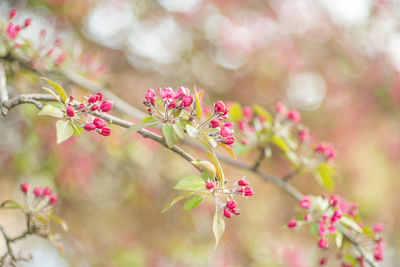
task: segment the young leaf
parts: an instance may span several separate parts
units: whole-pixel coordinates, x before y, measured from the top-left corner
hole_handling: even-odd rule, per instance
[[[23,209],[23,208],[20,204],[13,200],[7,200],[2,203],[1,202],[0,208],[17,209]]]
[[[50,219],[58,224],[62,227],[64,231],[68,231],[68,227],[65,221],[59,217],[58,217],[54,215],[50,215],[48,216],[49,218]]]
[[[170,202],[165,206],[161,212],[162,213],[166,212],[168,210],[175,204],[181,200],[193,194],[195,192],[187,192],[177,197]]]
[[[201,108],[199,94],[197,92],[196,88],[194,88],[195,94],[195,99],[196,115],[197,117],[201,117],[202,113],[202,109]]]
[[[325,163],[320,163],[322,164],[319,164],[316,170],[315,175],[318,181],[324,185],[327,189],[332,190],[334,186],[333,177],[333,176],[335,173],[335,172],[329,164]]]
[[[46,87],[43,87],[41,88],[47,91],[60,103],[62,103],[62,102],[58,96],[50,89]]]
[[[200,132],[198,129],[189,124],[186,125],[186,130],[189,135],[189,136],[194,137],[194,138],[199,136]]]
[[[166,125],[163,125],[162,130],[165,140],[169,148],[173,147],[179,140],[179,138],[178,136],[175,132],[172,126],[168,124],[164,124]]]
[[[259,115],[263,116],[266,120],[267,121],[271,121],[272,119],[272,117],[269,112],[262,107],[256,104],[254,104],[253,107],[254,111]]]
[[[360,233],[362,233],[362,229],[352,218],[345,216],[344,216],[340,218],[339,222],[344,225],[351,228],[356,231]]]
[[[192,175],[190,175],[183,178],[175,185],[174,189],[183,190],[196,191],[200,190],[205,189],[205,184],[203,180],[200,176]]]
[[[142,122],[156,122],[157,120],[151,116],[149,115],[147,115],[143,117],[141,121]]]
[[[231,105],[229,112],[229,117],[232,121],[236,123],[239,120],[243,117],[243,114],[241,106],[239,103],[235,103]]]
[[[213,231],[216,241],[215,248],[216,248],[219,242],[219,241],[223,234],[225,230],[225,223],[222,215],[221,212],[220,213],[217,207],[213,220]]]
[[[38,113],[38,115],[43,116],[45,115],[54,117],[59,118],[63,118],[64,114],[63,114],[62,110],[61,110],[53,105],[47,104],[49,105],[45,105],[42,110]]]
[[[206,160],[197,160],[190,162],[193,164],[201,167],[209,173],[212,177],[211,179],[213,179],[215,177],[216,173],[216,169],[212,163]]]
[[[343,241],[343,233],[339,231],[336,231],[335,242],[338,248],[341,248]]]
[[[184,137],[184,131],[182,126],[179,120],[176,120],[174,124],[172,124],[172,127],[175,132],[180,139],[183,139]]]
[[[281,149],[284,153],[286,153],[290,151],[290,150],[283,138],[276,136],[275,136],[271,138],[271,142]]]
[[[201,172],[201,177],[202,177],[204,181],[213,180],[215,176],[216,175],[212,176],[209,172],[205,170]]]
[[[191,197],[184,203],[184,209],[187,210],[191,209],[195,207],[201,203],[203,199],[203,197],[199,195],[195,195]]]
[[[216,169],[216,175],[219,180],[221,185],[225,184],[224,183],[224,176],[222,168],[219,163],[219,162],[217,158],[213,152],[207,151],[207,154],[210,160],[213,164]]]
[[[53,81],[51,81],[51,80],[44,77],[41,77],[41,79],[42,79],[49,83],[55,90],[64,102],[67,100],[67,96],[63,88],[58,84]]]
[[[59,120],[56,123],[57,140],[57,144],[59,144],[66,140],[72,136],[74,135],[74,130],[72,126],[70,125],[69,121]]]
[[[234,159],[236,159],[236,156],[231,146],[225,145],[227,144],[218,143],[218,145],[224,149],[226,151],[227,151],[230,156]]]

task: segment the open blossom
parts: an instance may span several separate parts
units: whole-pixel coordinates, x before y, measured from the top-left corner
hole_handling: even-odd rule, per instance
[[[174,95],[174,93],[173,89],[168,87],[169,88],[158,88],[158,92],[162,99],[168,99],[173,97]]]

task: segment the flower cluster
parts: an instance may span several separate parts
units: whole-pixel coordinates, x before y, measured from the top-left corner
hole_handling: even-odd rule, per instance
[[[249,186],[249,182],[244,178],[242,178],[230,186],[225,186],[217,187],[215,183],[211,181],[205,182],[205,186],[213,195],[217,208],[221,210],[226,218],[230,218],[234,215],[240,215],[240,211],[237,206],[237,202],[233,198],[234,195],[249,196],[255,195],[253,189]],[[219,199],[219,197],[227,198],[226,202]]]
[[[375,225],[372,230],[358,222],[358,205],[349,202],[337,195],[333,195],[328,198],[324,197],[318,197],[304,196],[299,203],[301,209],[305,211],[301,219],[291,219],[288,223],[288,228],[293,228],[299,225],[308,224],[315,226],[316,232],[319,237],[318,246],[323,249],[328,249],[330,239],[334,240],[338,248],[342,249],[343,235],[340,229],[344,229],[362,241],[363,245],[371,250],[375,259],[379,261],[383,259],[384,245],[384,240],[379,234],[383,229],[383,224],[379,223]],[[362,255],[352,256],[361,263],[364,260]],[[321,265],[325,264],[327,260],[325,258],[320,261]],[[343,264],[347,264],[345,261]]]
[[[107,112],[111,110],[113,106],[113,101],[109,100],[104,100],[103,92],[99,92],[94,95],[90,95],[87,99],[86,103],[79,103],[75,101],[73,96],[70,96],[67,101],[65,110],[63,110],[66,118],[68,119],[76,126],[83,128],[88,131],[96,131],[100,134],[104,136],[110,135],[111,131],[110,127],[106,127],[106,121],[100,118],[89,115],[93,112]]]
[[[17,14],[17,10],[15,9],[11,9],[9,12],[9,20],[8,25],[6,29],[7,36],[12,40],[15,40],[20,32],[22,30],[28,27],[32,23],[32,19],[30,18],[25,19],[24,24],[22,25],[18,25],[11,21]]]
[[[31,192],[34,198],[32,202],[28,206],[32,208],[36,208],[40,206],[40,209],[43,209],[49,207],[51,208],[57,205],[59,197],[48,187],[36,187],[31,190],[30,191],[31,187],[30,183],[24,183],[20,185],[20,190],[25,194],[26,198],[25,198],[28,203],[29,196]]]
[[[222,144],[231,145],[235,142],[233,126],[233,122],[227,121],[229,109],[222,101],[218,101],[214,104],[213,109],[202,109],[200,105],[202,94],[195,93],[191,95],[190,90],[185,87],[181,87],[175,91],[171,87],[165,88],[158,88],[158,97],[154,89],[149,89],[145,95],[146,100],[142,103],[146,106],[146,111],[157,121],[163,124],[174,124],[178,121],[187,126],[189,123],[191,130],[186,129],[184,130],[194,137],[200,136],[200,138],[206,137],[207,141],[213,140]],[[205,110],[209,118],[203,119],[205,117],[201,115]]]

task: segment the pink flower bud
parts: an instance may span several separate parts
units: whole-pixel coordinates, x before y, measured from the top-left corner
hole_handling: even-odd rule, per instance
[[[173,89],[168,87],[169,88],[158,88],[158,92],[162,99],[168,99],[173,97],[174,93]]]
[[[10,22],[7,28],[7,33],[10,38],[10,39],[14,40],[18,35],[18,34],[21,29],[21,27],[14,24],[15,23]]]
[[[302,200],[300,202],[300,207],[304,209],[309,209],[311,207],[312,201],[311,197],[307,196],[304,196]]]
[[[97,92],[99,93],[96,93],[96,96],[95,94],[97,101],[102,101],[104,96],[105,95],[101,92]]]
[[[107,112],[111,110],[113,106],[113,101],[109,100],[106,100],[102,102],[100,106],[100,108],[103,112]]]
[[[71,105],[69,105],[66,110],[67,115],[70,117],[71,117],[75,116],[75,112],[73,106]]]
[[[309,131],[306,129],[302,129],[304,130],[300,130],[298,133],[298,139],[302,142],[307,141],[305,140],[309,139]]]
[[[320,260],[319,265],[321,265],[321,266],[326,264],[327,261],[326,258],[324,258]]]
[[[328,228],[329,232],[332,234],[336,232],[336,228],[334,224],[331,224]]]
[[[52,190],[48,187],[45,187],[43,191],[43,195],[46,196],[50,196],[52,194]]]
[[[211,181],[209,181],[205,183],[207,189],[209,190],[214,188],[214,183]]]
[[[277,112],[278,113],[282,115],[285,115],[287,111],[286,107],[280,102],[277,102],[275,105],[275,109]]]
[[[96,130],[96,125],[92,123],[89,123],[84,126],[85,130],[90,131],[94,130],[95,128]]]
[[[182,99],[182,104],[180,104],[184,107],[189,107],[193,102],[193,97],[191,96],[183,96]]]
[[[225,109],[225,105],[222,101],[218,101],[214,104],[214,108],[215,112],[220,113],[224,113]]]
[[[155,91],[152,89],[148,89],[147,93],[145,95],[146,100],[151,102],[153,105],[155,102]]]
[[[97,118],[97,117],[93,120],[93,124],[94,124],[96,128],[101,129],[103,129],[106,125],[106,121],[100,118]]]
[[[307,221],[310,219],[310,214],[309,213],[305,213],[304,216],[304,220]]]
[[[233,216],[233,215],[229,209],[224,209],[223,214],[225,217],[230,218]]]
[[[231,211],[236,215],[240,215],[240,210],[236,208],[235,208]]]
[[[220,135],[223,137],[228,137],[233,135],[234,134],[234,130],[231,129],[227,127],[222,127],[220,131]]]
[[[57,38],[54,43],[56,47],[57,46],[61,46],[62,44],[62,39],[58,38]]]
[[[220,126],[221,124],[219,120],[215,119],[214,119],[210,121],[210,124],[212,128],[216,128]]]
[[[107,127],[103,127],[105,128],[102,128],[100,134],[104,136],[109,136],[111,132],[111,129]]]
[[[226,127],[230,129],[233,129],[234,123],[232,122],[226,122],[224,125],[224,127]]]
[[[22,192],[26,193],[28,192],[30,187],[30,183],[24,183],[20,185],[20,188]]]
[[[253,115],[253,111],[251,107],[245,106],[242,110],[244,118],[248,121],[250,121],[252,119]]]
[[[58,66],[62,65],[65,62],[67,55],[64,51],[64,53],[62,53],[56,58],[55,63]]]
[[[238,180],[238,185],[241,186],[248,186],[250,184],[248,180],[247,182],[247,180],[243,178],[243,179]]]
[[[337,206],[340,200],[340,197],[337,195],[332,195],[329,199],[329,204],[334,207]]]
[[[89,108],[93,111],[95,111],[99,109],[99,105],[98,104],[94,104]]]
[[[328,242],[325,238],[321,238],[318,243],[318,246],[322,248],[328,248]]]
[[[41,187],[35,187],[33,191],[34,195],[38,197],[43,196],[43,191],[45,190]]]
[[[250,142],[246,139],[242,139],[241,142],[242,145],[248,145],[249,143]]]
[[[175,99],[174,99],[168,104],[168,108],[173,109],[171,108],[176,108],[177,107],[177,103]]]
[[[295,228],[293,227],[297,226],[297,221],[295,219],[291,219],[288,223],[288,228]]]
[[[230,145],[234,143],[235,141],[235,137],[226,137],[224,142],[223,143],[227,145]]]
[[[72,96],[69,96],[69,101],[73,101],[74,100],[74,96],[70,95]]]
[[[244,188],[244,195],[246,196],[250,196],[254,195],[254,191],[253,191],[252,187],[248,187],[248,186]]]
[[[9,13],[9,19],[11,19],[15,17],[17,13],[17,10],[14,8],[10,10]]]
[[[185,87],[181,87],[173,94],[173,98],[176,99],[182,98],[184,96],[188,96],[190,93],[189,89]]]
[[[24,27],[29,27],[27,26],[31,25],[32,21],[32,18],[27,18],[24,23]]]
[[[226,202],[226,206],[229,210],[233,210],[237,208],[237,204],[235,200],[231,200]]]
[[[59,198],[57,194],[52,194],[54,195],[51,195],[49,199],[49,203],[53,204],[53,205],[57,204]]]
[[[377,223],[373,226],[373,230],[375,233],[379,233],[379,232],[383,231],[384,228],[384,224],[382,223]]]
[[[98,99],[96,95],[90,95],[88,99],[88,103],[92,104],[96,102],[97,102]]]
[[[299,112],[298,111],[291,109],[293,110],[290,110],[287,117],[288,117],[288,119],[295,123],[299,123],[301,120],[301,116]]]

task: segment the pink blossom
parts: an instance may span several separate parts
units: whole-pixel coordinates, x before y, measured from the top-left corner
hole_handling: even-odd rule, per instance
[[[293,227],[297,226],[297,221],[295,219],[291,219],[288,223],[288,228],[295,228]]]
[[[321,238],[318,243],[318,246],[322,248],[327,248],[328,246],[328,242],[325,238]]]
[[[158,92],[162,99],[168,99],[173,97],[174,93],[173,89],[169,87],[167,88],[158,88]]]
[[[301,120],[301,116],[299,112],[293,109],[291,109],[288,114],[287,117],[290,120],[295,123],[299,123]]]
[[[304,209],[309,209],[311,206],[312,202],[312,198],[308,196],[304,196],[302,200],[300,202],[300,207]]]
[[[26,193],[28,192],[30,187],[30,183],[24,183],[20,185],[20,188],[22,192]]]

